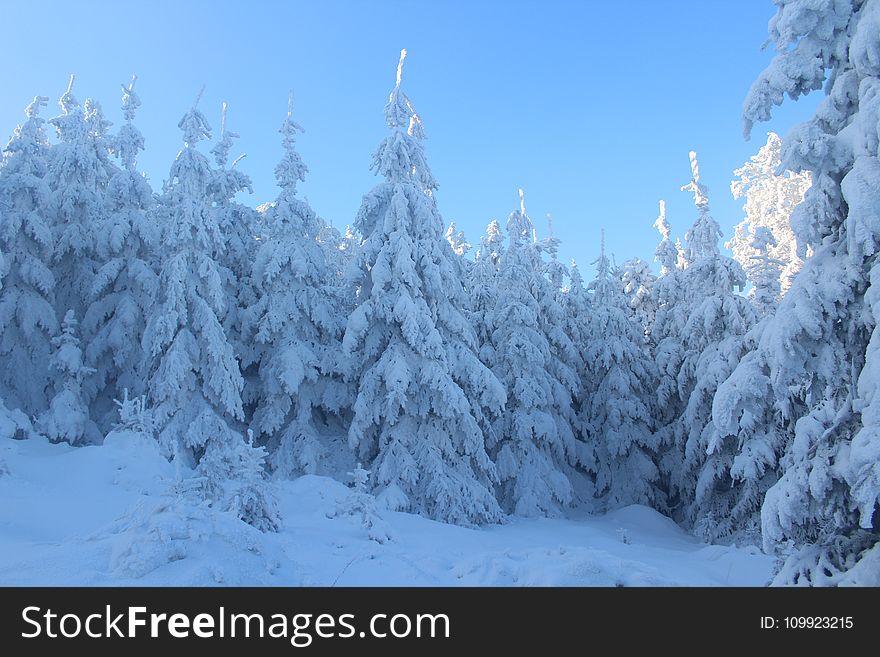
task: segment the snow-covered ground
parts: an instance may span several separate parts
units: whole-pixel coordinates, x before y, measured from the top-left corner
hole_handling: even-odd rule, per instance
[[[284,519],[280,533],[264,535],[227,514],[186,503],[168,492],[176,480],[174,467],[159,455],[155,444],[129,434],[110,436],[104,446],[73,448],[38,438],[22,441],[0,439],[0,582],[6,585],[510,585],[519,586],[614,585],[764,585],[770,578],[774,560],[757,550],[702,544],[664,517],[645,507],[632,506],[604,516],[566,519],[513,519],[503,525],[474,530],[443,524],[405,513],[382,512],[394,538],[382,544],[369,540],[357,517],[335,515],[337,505],[351,490],[332,478],[308,476],[280,484],[279,496]]]

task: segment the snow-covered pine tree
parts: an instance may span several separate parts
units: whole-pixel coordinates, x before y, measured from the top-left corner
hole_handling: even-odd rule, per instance
[[[767,244],[767,256],[782,262],[781,289],[782,295],[789,289],[794,276],[803,264],[791,222],[792,212],[802,200],[811,183],[811,175],[809,171],[798,172],[784,171],[780,173],[782,140],[776,133],[769,132],[766,144],[743,166],[733,171],[737,178],[730,184],[731,191],[735,199],[745,197],[744,209],[746,216],[735,228],[734,236],[724,245],[732,251],[735,259],[748,271],[752,263],[751,258],[758,254],[753,243],[757,227],[763,227],[769,230],[775,240],[775,244]]]
[[[366,470],[358,463],[354,470],[348,473],[352,480],[352,492],[337,503],[336,515],[360,516],[362,528],[366,530],[368,538],[381,544],[391,540],[392,536],[390,529],[378,510],[375,497],[368,490],[370,472]]]
[[[592,301],[584,283],[577,263],[573,259],[567,273],[569,281],[560,298],[560,303],[563,309],[562,328],[574,346],[580,360],[575,366],[575,371],[578,377],[578,389],[573,404],[571,420],[579,449],[579,471],[589,473],[588,478],[578,477],[572,482],[583,486],[576,487],[575,493],[583,500],[595,500],[595,475],[598,465],[594,459],[595,450],[590,447],[589,410],[589,398],[593,387],[590,370],[586,358],[587,347],[592,336]]]
[[[26,121],[17,127],[4,150],[0,178],[0,247],[3,253],[5,278],[0,293],[0,395],[11,408],[20,408],[28,415],[38,414],[47,408],[48,364],[52,349],[51,340],[59,332],[54,306],[55,277],[51,269],[54,242],[49,211],[50,194],[46,181],[50,150],[39,112],[49,99],[38,95],[25,109]]]
[[[147,178],[136,169],[137,156],[144,146],[144,138],[132,121],[141,102],[134,90],[135,76],[129,84],[122,87],[122,111],[126,121],[112,141],[112,147],[122,166],[109,180],[104,197],[106,214],[96,232],[97,244],[96,254],[100,266],[95,275],[90,295],[91,300],[83,321],[84,332],[91,337],[85,349],[87,361],[95,367],[98,389],[105,389],[94,408],[104,431],[115,414],[111,401],[128,389],[136,398],[147,392],[143,369],[144,359],[141,343],[147,317],[153,306],[158,290],[158,278],[153,268],[153,262],[160,235],[152,212],[153,194]]]
[[[469,270],[468,287],[470,294],[469,320],[475,332],[482,362],[487,363],[492,362],[491,327],[490,319],[497,297],[497,277],[504,250],[502,233],[498,220],[493,220],[487,225],[486,234],[480,238],[480,245],[475,255],[473,266]]]
[[[794,546],[775,582],[820,585],[875,581],[880,555],[877,539],[880,462],[878,335],[880,264],[877,257],[880,235],[880,173],[877,126],[880,115],[877,92],[880,87],[880,2],[869,0],[811,2],[794,0],[782,3],[769,28],[778,52],[753,85],[743,107],[746,133],[788,95],[795,99],[825,85],[826,95],[811,119],[793,129],[782,145],[782,166],[794,171],[811,170],[814,182],[791,218],[800,244],[814,249],[761,335],[759,345],[746,357],[716,397],[712,414],[723,436],[742,436],[733,475],[757,486],[770,468],[782,473],[777,482],[769,486],[761,508],[762,539],[766,550],[783,549],[790,541]]]
[[[587,429],[589,433],[587,463],[592,465],[595,478],[595,494],[603,508],[613,509],[632,504],[643,504],[664,508],[664,496],[659,487],[659,473],[654,461],[657,438],[652,430],[652,419],[647,401],[653,388],[652,364],[641,325],[631,316],[628,301],[620,280],[612,275],[610,262],[605,253],[603,232],[599,257],[596,261],[597,275],[587,288],[593,293],[589,319],[589,336],[585,345],[584,358],[589,370],[590,387],[585,392]]]
[[[577,476],[574,468],[581,465],[586,454],[585,445],[580,438],[586,437],[578,420],[576,403],[582,394],[580,373],[585,367],[583,356],[574,341],[576,334],[566,330],[566,316],[563,304],[564,282],[569,270],[558,260],[559,239],[553,235],[551,217],[548,212],[548,236],[539,240],[535,230],[532,247],[535,251],[536,275],[533,279],[533,293],[539,304],[539,315],[542,327],[550,348],[549,372],[554,383],[553,397],[560,444],[564,446],[565,453],[564,460],[569,467],[566,473],[571,481]],[[521,209],[524,214],[524,200],[521,196]],[[543,253],[550,254],[549,260],[544,260]]]
[[[246,311],[247,335],[253,335],[255,362],[258,368],[259,385],[252,425],[256,434],[267,436],[273,469],[284,477],[294,473],[316,473],[327,451],[316,423],[316,415],[325,410],[338,413],[347,400],[334,368],[343,326],[332,292],[335,276],[325,259],[326,253],[317,239],[323,225],[308,203],[297,197],[297,185],[308,171],[296,149],[296,132],[302,128],[292,119],[292,97],[281,130],[284,155],[274,171],[281,193],[263,216],[268,235],[260,244],[252,270],[258,298]]]
[[[708,453],[715,429],[711,419],[712,399],[718,386],[733,370],[745,350],[745,334],[754,323],[754,311],[750,303],[736,291],[745,286],[745,275],[738,262],[721,254],[719,249],[720,229],[709,209],[708,189],[701,183],[696,153],[690,152],[692,180],[681,189],[693,193],[698,216],[685,238],[685,267],[677,275],[677,307],[671,310],[680,326],[673,358],[664,362],[658,361],[666,375],[675,374],[678,414],[666,428],[665,456],[661,459],[662,474],[668,485],[675,517],[701,531],[706,527],[714,531],[717,526],[715,494],[730,488],[729,463],[719,454]]]
[[[666,210],[665,201],[661,199],[659,202],[659,214],[653,225],[657,229],[661,236],[661,241],[655,250],[655,261],[660,262],[660,276],[664,276],[676,270],[681,268],[679,262],[680,249],[670,240],[671,228],[666,216]]]
[[[400,85],[405,52],[401,52],[396,82],[384,111],[391,132],[374,154],[372,169],[386,179],[365,196],[354,225],[365,238],[350,279],[359,286],[358,305],[348,318],[343,347],[350,358],[349,378],[358,388],[348,440],[359,458],[370,467],[372,480],[386,504],[423,513],[438,520],[464,524],[498,521],[501,512],[491,490],[496,471],[484,448],[484,438],[473,410],[478,407],[499,411],[504,401],[504,389],[477,358],[474,334],[460,308],[463,287],[449,256],[449,249],[434,195],[436,184],[424,157],[422,122]]]
[[[119,171],[110,158],[110,144],[106,134],[111,123],[106,120],[98,102],[88,98],[82,107],[72,93],[74,79],[71,75],[68,88],[58,101],[63,114],[49,120],[56,130],[60,142],[53,148],[47,179],[51,194],[52,221],[56,239],[56,247],[54,252],[56,285],[56,309],[59,316],[71,308],[77,317],[82,317],[90,299],[98,265],[97,250],[99,227],[106,224],[107,205],[105,195],[109,182]],[[95,379],[89,382],[87,394],[93,398],[97,388]],[[91,343],[92,335],[84,335],[85,344]]]
[[[457,230],[455,222],[451,222],[445,234],[447,242],[448,242],[453,252],[456,255],[462,258],[471,250],[472,246],[467,240],[463,231]]]
[[[241,396],[242,378],[233,351],[222,326],[227,301],[220,268],[212,255],[223,251],[223,238],[212,203],[211,186],[217,178],[206,157],[196,149],[198,141],[210,137],[210,128],[203,114],[196,108],[198,100],[179,122],[185,145],[176,158],[156,210],[163,233],[159,302],[150,314],[143,339],[148,365],[149,394],[159,429],[159,440],[167,453],[190,464],[198,463],[197,472],[204,480],[203,493],[218,507],[245,514],[244,520],[261,529],[271,528],[274,513],[268,497],[249,496],[245,513],[238,490],[239,484],[229,479],[245,467],[252,476],[263,457],[228,422],[244,420]],[[265,509],[256,508],[261,499],[267,503]]]
[[[496,434],[500,441],[493,452],[501,481],[499,495],[503,509],[518,515],[556,515],[572,501],[572,486],[567,475],[578,462],[577,445],[569,421],[572,403],[571,393],[552,373],[554,358],[541,316],[541,305],[535,295],[547,293],[549,287],[536,279],[545,277],[539,252],[533,241],[534,226],[526,213],[521,193],[519,206],[508,218],[509,247],[502,258],[498,274],[497,299],[491,315],[491,368],[508,390],[508,400],[504,411],[496,423]]]
[[[660,275],[653,287],[655,314],[650,343],[657,376],[657,388],[654,403],[651,410],[659,443],[660,459],[658,463],[664,490],[669,494],[671,487],[669,476],[680,460],[679,455],[671,448],[675,426],[685,407],[678,390],[678,375],[683,357],[682,333],[688,318],[688,310],[683,279],[684,254],[679,244],[671,240],[671,228],[667,219],[665,201],[659,200],[659,214],[654,223],[662,239],[655,250],[655,259],[660,265]]]
[[[79,337],[77,335],[78,323],[71,309],[64,316],[61,333],[52,340],[55,349],[50,361],[50,367],[55,379],[55,394],[47,411],[39,416],[38,425],[41,432],[53,442],[65,442],[75,445],[101,442],[102,435],[95,424],[90,418],[87,400],[83,394],[82,385],[83,380],[95,371],[85,365]]]
[[[263,532],[277,532],[281,525],[281,517],[273,485],[266,480],[266,451],[264,447],[253,445],[253,431],[247,430],[247,443],[236,434],[236,439],[229,441],[209,440],[198,467],[204,493],[210,500],[222,500],[224,510],[228,511],[244,522]]]
[[[653,293],[653,288],[656,278],[647,262],[637,257],[623,263],[620,269],[621,280],[625,297],[626,296],[631,315],[641,327],[645,336],[649,338],[656,311],[656,302]]]
[[[240,135],[227,129],[227,103],[223,102],[221,108],[221,123],[220,138],[211,150],[216,166],[213,179],[209,186],[209,192],[214,202],[216,221],[223,238],[222,248],[212,255],[218,264],[227,300],[226,312],[222,321],[227,336],[242,367],[246,382],[242,395],[246,411],[250,410],[256,402],[257,391],[255,387],[256,372],[250,371],[248,365],[256,361],[255,346],[246,334],[244,311],[256,301],[255,285],[252,279],[252,267],[258,242],[256,238],[260,228],[266,227],[258,218],[258,213],[250,207],[235,200],[236,195],[245,191],[252,193],[251,179],[236,165],[246,157],[242,153],[229,165],[230,150]]]

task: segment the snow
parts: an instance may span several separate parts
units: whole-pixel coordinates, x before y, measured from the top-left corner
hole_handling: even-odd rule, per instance
[[[0,481],[0,585],[294,585],[337,586],[387,585],[618,586],[757,586],[770,581],[775,559],[754,549],[702,544],[662,515],[643,506],[630,506],[604,516],[588,517],[573,512],[568,519],[510,519],[504,524],[476,530],[440,523],[416,515],[381,511],[393,539],[380,544],[369,539],[358,517],[335,512],[353,490],[330,478],[310,475],[276,484],[283,518],[279,533],[263,534],[226,513],[207,512],[195,505],[176,509],[166,493],[176,480],[175,466],[161,456],[157,442],[129,431],[116,431],[100,446],[72,447],[38,438],[22,441],[0,438],[0,459],[8,471]]]

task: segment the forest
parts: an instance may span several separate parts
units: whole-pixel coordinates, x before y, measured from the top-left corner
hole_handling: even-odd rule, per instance
[[[384,112],[388,130],[370,161],[377,180],[344,230],[330,224],[297,192],[309,169],[296,150],[299,127],[291,100],[279,131],[284,154],[275,168],[279,196],[253,209],[240,198],[251,185],[224,108],[214,131],[197,98],[179,120],[181,147],[161,187],[154,187],[137,167],[145,142],[136,122],[141,103],[134,78],[122,87],[123,125],[111,126],[92,97],[80,102],[73,76],[53,113],[45,96],[33,97],[5,148],[0,169],[0,438],[90,446],[121,430],[149,436],[178,471],[177,496],[227,512],[262,532],[275,532],[283,520],[272,482],[313,473],[343,479],[354,468],[358,508],[381,541],[381,510],[404,511],[467,528],[506,522],[510,516],[560,517],[574,507],[598,515],[636,504],[651,507],[706,542],[755,546],[779,558],[774,584],[829,585],[865,582],[880,570],[880,334],[877,330],[880,276],[880,0],[789,1],[769,24],[776,55],[755,81],[742,108],[747,136],[781,102],[825,89],[815,115],[782,138],[771,132],[752,158],[735,171],[730,191],[743,202],[744,219],[726,242],[712,212],[695,151],[682,166],[682,192],[693,197],[693,216],[670,220],[660,200],[654,265],[639,256],[618,262],[603,247],[573,263],[561,261],[552,228],[531,219],[523,189],[509,198],[511,213],[472,241],[439,213],[421,117],[404,91],[404,50]]]

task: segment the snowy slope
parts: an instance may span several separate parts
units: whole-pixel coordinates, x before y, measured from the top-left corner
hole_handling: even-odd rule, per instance
[[[262,534],[229,515],[179,504],[166,493],[176,480],[173,466],[160,456],[154,443],[129,434],[115,434],[102,446],[77,448],[51,444],[41,437],[24,441],[0,440],[0,585],[512,585],[517,586],[614,585],[764,585],[770,577],[774,560],[756,550],[700,544],[669,520],[646,507],[631,506],[605,516],[575,519],[514,519],[503,525],[476,530],[443,524],[410,514],[383,512],[394,539],[383,544],[370,541],[355,517],[334,517],[337,503],[351,493],[347,486],[326,477],[308,476],[278,485],[284,521],[279,534]]]

